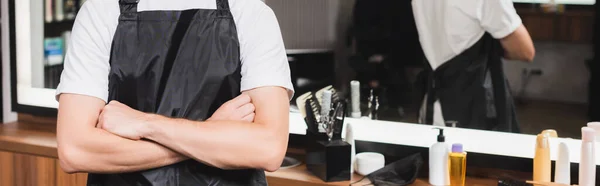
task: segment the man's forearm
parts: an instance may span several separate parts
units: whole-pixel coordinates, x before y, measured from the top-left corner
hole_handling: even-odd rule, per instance
[[[141,140],[135,141],[123,138],[107,132],[101,129],[94,128],[89,131],[80,133],[79,140],[71,141],[64,141],[59,144],[59,154],[61,162],[61,166],[68,172],[114,173],[132,172],[170,165],[184,160],[188,158],[161,145],[153,142]],[[80,134],[86,134],[85,136]]]
[[[218,121],[198,122],[181,119],[173,119],[160,116],[153,116],[156,118],[147,123],[147,127],[150,131],[145,138],[155,141],[191,158],[209,165],[224,169],[232,169],[255,168],[273,171],[279,168],[287,146],[288,135],[287,131],[288,124],[277,124],[277,127],[267,127],[261,124],[237,121]]]

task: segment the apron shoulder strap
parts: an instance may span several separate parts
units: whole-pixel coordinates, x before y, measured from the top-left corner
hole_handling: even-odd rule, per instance
[[[139,0],[119,0],[119,4],[121,13],[137,13],[137,7]]]
[[[229,0],[216,0],[217,9],[220,10],[228,10],[230,9],[229,4]]]

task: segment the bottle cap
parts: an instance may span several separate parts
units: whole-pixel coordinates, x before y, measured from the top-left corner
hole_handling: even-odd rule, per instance
[[[582,127],[582,142],[591,142],[595,141],[595,139],[596,131],[593,129],[589,127]]]
[[[437,142],[445,142],[444,129],[440,128],[433,128],[439,130],[439,133],[437,137]]]
[[[459,143],[456,143],[452,145],[452,152],[455,153],[462,153],[464,152],[463,147],[463,145]]]
[[[595,130],[596,131],[600,131],[600,122],[590,122],[586,125],[589,127]],[[596,140],[600,140],[600,132],[597,132],[596,135]]]
[[[542,131],[541,135],[542,134],[545,135],[549,135],[547,136],[550,137],[557,138],[558,136],[556,130],[550,129],[549,129]]]

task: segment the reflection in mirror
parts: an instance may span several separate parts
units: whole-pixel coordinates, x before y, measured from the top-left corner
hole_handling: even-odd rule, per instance
[[[553,8],[549,5],[514,3],[515,10],[520,19],[516,18],[516,22],[522,21],[534,43],[536,54],[533,62],[526,62],[526,58],[511,59],[503,54],[498,54],[499,66],[487,68],[497,68],[505,77],[499,76],[494,81],[507,81],[505,89],[497,91],[485,91],[485,86],[490,86],[489,78],[483,78],[479,83],[482,88],[480,94],[467,94],[466,90],[452,90],[457,92],[451,100],[456,99],[459,106],[450,107],[442,104],[434,104],[433,110],[451,112],[469,109],[474,112],[486,109],[484,117],[494,118],[494,114],[512,115],[502,123],[514,123],[504,126],[496,119],[484,119],[468,124],[461,123],[456,117],[451,119],[442,118],[442,125],[469,128],[533,134],[537,134],[546,129],[556,129],[561,137],[580,138],[580,128],[593,119],[586,114],[595,105],[588,102],[589,63],[593,61],[592,40],[592,29],[594,13],[593,2],[582,1],[576,5],[559,5]],[[316,91],[328,85],[335,85],[345,98],[350,99],[350,80],[360,81],[362,117],[367,116],[372,112],[367,111],[370,105],[379,104],[376,119],[383,120],[414,123],[429,123],[419,119],[419,113],[423,111],[424,98],[428,85],[426,72],[433,66],[423,60],[428,58],[420,41],[427,33],[419,32],[418,28],[420,11],[409,1],[380,1],[357,0],[350,2],[346,1],[335,6],[323,6],[316,2],[302,4],[321,9],[326,8],[338,21],[335,29],[329,24],[300,28],[304,29],[310,28],[315,33],[331,31],[340,36],[335,36],[334,59],[316,57],[324,53],[310,53],[302,55],[313,57],[308,60],[296,60],[292,62],[292,70],[296,75],[297,96],[309,91]],[[314,21],[301,16],[308,14],[315,16],[314,12],[297,12],[296,17],[275,6],[271,6],[278,15],[287,47],[309,41],[324,41],[314,37],[296,37],[298,30],[285,29]],[[505,96],[506,101],[510,103],[503,107],[490,108],[488,103],[473,103],[474,96],[498,96],[503,90],[510,93]],[[435,46],[424,46],[434,49],[429,52],[443,53],[443,47]],[[480,39],[480,35],[472,37],[473,41],[468,41],[466,45],[474,45]],[[451,25],[465,30],[469,25]],[[304,48],[322,48],[317,45],[305,45]],[[323,77],[330,73],[335,73],[333,79]],[[289,54],[291,59],[298,59],[297,54]],[[480,74],[481,77],[490,77],[489,72]],[[510,33],[506,33],[496,39],[506,38]],[[448,61],[459,54],[454,54],[444,60]],[[470,47],[463,47],[457,50],[463,51]],[[446,77],[440,80],[448,80],[454,77]],[[466,96],[470,99],[460,98],[459,96]],[[435,32],[430,29],[424,32]],[[445,33],[439,30],[434,33]],[[311,33],[305,29],[303,33]],[[481,105],[475,108],[471,105]],[[283,5],[285,1],[278,1]],[[498,49],[503,46],[498,44]]]

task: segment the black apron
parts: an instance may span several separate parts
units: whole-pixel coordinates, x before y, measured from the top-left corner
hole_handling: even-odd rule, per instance
[[[209,118],[218,107],[240,94],[241,68],[240,53],[237,30],[227,0],[216,0],[217,10],[200,9],[177,11],[151,11],[137,12],[137,0],[119,0],[121,13],[111,49],[109,83],[109,100],[117,100],[135,109],[148,113],[154,113],[170,117],[201,121]],[[223,170],[205,165],[193,160],[145,171],[119,174],[88,174],[88,185],[105,185],[110,186],[133,185],[152,185],[169,186],[192,185],[196,186],[213,185],[267,185],[264,171],[252,169],[246,170]]]
[[[486,33],[480,40],[471,47],[452,59],[442,65],[434,71],[429,68],[426,83],[426,91],[425,116],[421,116],[423,123],[429,124],[433,124],[433,105],[436,100],[440,101],[443,116],[445,121],[457,121],[457,127],[464,128],[510,132],[518,133],[520,131],[516,116],[515,107],[507,81],[504,72],[502,63],[503,49],[499,41],[493,38],[490,34]]]

